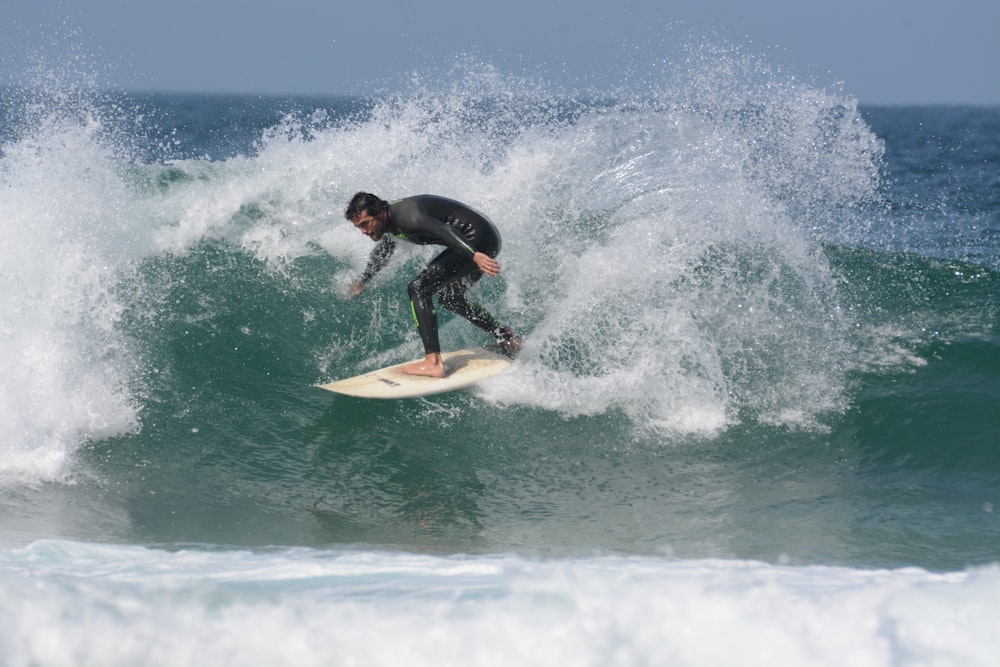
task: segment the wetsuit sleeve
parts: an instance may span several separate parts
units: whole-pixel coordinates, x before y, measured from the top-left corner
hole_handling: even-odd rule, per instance
[[[470,242],[457,230],[455,226],[419,212],[411,211],[399,225],[400,230],[407,236],[411,236],[435,239],[447,247],[463,253],[467,253],[471,257],[477,252]]]
[[[366,284],[380,271],[386,266],[395,249],[396,245],[395,239],[389,235],[384,235],[375,246],[370,254],[367,265],[360,279],[362,283]]]

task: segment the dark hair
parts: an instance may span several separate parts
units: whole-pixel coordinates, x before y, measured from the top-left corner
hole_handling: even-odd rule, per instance
[[[364,192],[358,192],[352,198],[345,211],[345,219],[352,221],[363,213],[367,213],[369,216],[376,217],[380,211],[388,211],[389,207],[389,203],[381,199],[376,195]]]

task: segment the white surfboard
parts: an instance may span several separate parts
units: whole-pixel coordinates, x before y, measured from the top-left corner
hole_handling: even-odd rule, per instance
[[[466,349],[442,354],[446,372],[445,378],[433,378],[403,374],[399,370],[406,362],[345,379],[315,386],[333,392],[356,397],[386,399],[399,399],[433,395],[468,387],[484,379],[498,375],[509,368],[511,360],[505,356],[483,349]]]

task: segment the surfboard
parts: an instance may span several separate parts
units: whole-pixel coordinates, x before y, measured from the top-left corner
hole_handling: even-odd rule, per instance
[[[399,370],[406,362],[337,381],[315,385],[321,389],[349,396],[380,399],[404,399],[439,394],[469,387],[482,380],[503,373],[511,364],[511,360],[505,356],[485,349],[465,349],[442,354],[446,372],[445,378],[433,378],[402,374]]]

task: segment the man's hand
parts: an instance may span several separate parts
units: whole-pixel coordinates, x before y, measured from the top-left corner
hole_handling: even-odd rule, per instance
[[[472,258],[474,262],[479,268],[481,270],[488,275],[493,276],[499,275],[501,268],[498,262],[493,258],[481,252],[476,252]]]
[[[354,297],[359,295],[363,292],[365,288],[365,284],[360,280],[356,280],[351,283],[348,290],[348,297]]]

